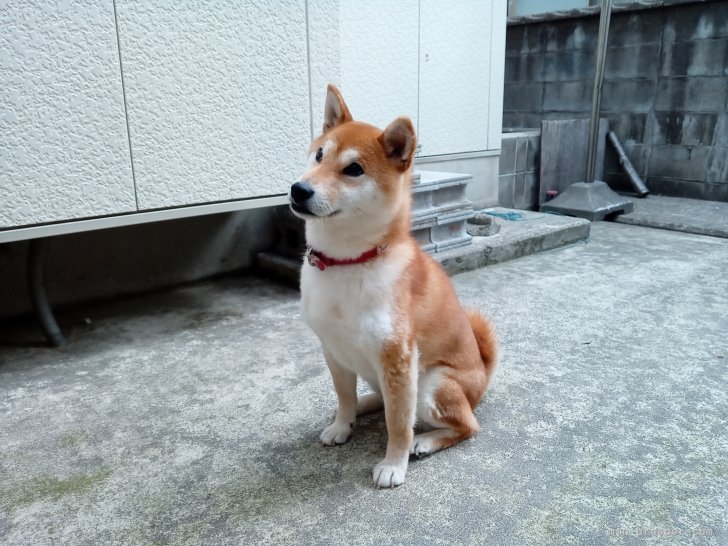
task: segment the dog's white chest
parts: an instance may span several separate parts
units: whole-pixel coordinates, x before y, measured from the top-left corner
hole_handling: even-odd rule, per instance
[[[370,384],[376,384],[380,357],[383,345],[395,335],[394,286],[400,269],[396,261],[381,259],[364,265],[338,266],[321,271],[304,263],[301,277],[302,309],[304,319],[320,339],[326,351],[342,366],[358,374]]]

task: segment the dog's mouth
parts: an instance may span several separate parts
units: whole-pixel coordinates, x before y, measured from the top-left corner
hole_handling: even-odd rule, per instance
[[[304,206],[291,202],[289,205],[292,211],[301,215],[310,217],[315,218],[326,218],[334,216],[340,212],[340,210],[337,210],[329,214],[325,215],[320,215],[313,212],[311,210]]]

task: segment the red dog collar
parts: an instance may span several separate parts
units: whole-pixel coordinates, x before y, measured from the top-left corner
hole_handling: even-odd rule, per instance
[[[365,263],[375,258],[385,250],[388,246],[379,246],[366,251],[356,258],[344,259],[337,259],[330,257],[325,254],[310,247],[308,247],[305,255],[309,265],[314,266],[322,271],[329,267],[343,265],[352,265]]]

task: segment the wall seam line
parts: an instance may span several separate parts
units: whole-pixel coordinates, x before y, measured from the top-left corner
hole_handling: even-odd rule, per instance
[[[490,19],[489,23],[490,27],[489,46],[488,71],[489,76],[488,81],[488,103],[486,123],[488,130],[486,137],[486,147],[489,149],[493,149],[490,140],[492,129],[490,126],[490,120],[493,104],[492,87],[491,83],[493,74],[492,72],[494,43],[493,38],[495,2],[504,0],[491,0],[490,7]],[[502,133],[502,123],[500,130]]]
[[[417,23],[418,37],[418,45],[417,56],[418,60],[417,65],[417,104],[416,113],[417,117],[416,124],[416,128],[418,140],[420,136],[420,108],[421,86],[421,65],[422,61],[421,52],[421,24],[422,26],[421,17],[421,0],[418,0],[418,19]],[[420,149],[422,149],[422,143],[420,140]]]
[[[308,79],[309,110],[309,125],[311,141],[314,139],[313,118],[312,84],[311,69],[310,35],[310,31],[309,26],[310,22],[309,17],[309,0],[305,0],[305,16],[306,38],[307,71]]]
[[[116,4],[116,0],[112,0],[113,7],[117,46],[119,61],[122,93],[127,134],[130,161],[134,191],[136,210],[139,211],[139,203],[134,162],[133,156],[132,143],[126,94],[120,39],[117,9]]]

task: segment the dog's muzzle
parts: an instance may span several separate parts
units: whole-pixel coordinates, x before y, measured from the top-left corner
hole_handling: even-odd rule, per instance
[[[300,181],[293,184],[290,189],[290,198],[292,203],[299,205],[303,205],[314,195],[314,191],[308,182],[304,181]]]
[[[298,181],[291,186],[289,193],[290,205],[292,210],[301,214],[310,215],[314,215],[307,204],[310,199],[314,195],[314,191],[310,184],[306,181]]]

